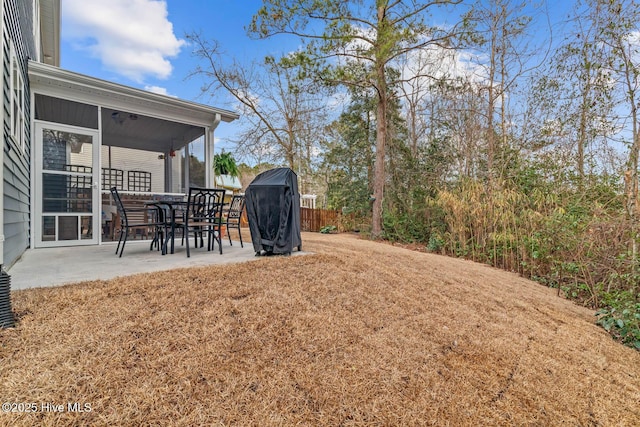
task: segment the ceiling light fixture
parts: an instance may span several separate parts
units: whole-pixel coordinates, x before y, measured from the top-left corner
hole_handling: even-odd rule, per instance
[[[122,125],[125,119],[124,117],[120,115],[120,112],[116,111],[112,113],[111,117],[116,124]]]

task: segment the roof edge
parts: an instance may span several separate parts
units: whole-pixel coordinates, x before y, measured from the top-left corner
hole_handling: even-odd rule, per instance
[[[239,118],[239,114],[232,111],[197,103],[166,95],[159,94],[136,88],[116,83],[74,72],[50,65],[31,60],[29,62],[29,73],[30,79],[34,77],[53,78],[60,81],[115,93],[125,94],[131,97],[150,102],[165,104],[179,108],[194,110],[209,114],[219,114],[223,122],[230,122]]]

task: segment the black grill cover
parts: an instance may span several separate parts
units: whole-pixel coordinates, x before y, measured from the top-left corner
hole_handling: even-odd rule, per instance
[[[264,252],[268,254],[290,254],[295,246],[301,251],[300,214],[300,198],[296,174],[290,168],[277,168],[260,173],[248,187],[245,193],[247,216],[254,248],[257,254]]]

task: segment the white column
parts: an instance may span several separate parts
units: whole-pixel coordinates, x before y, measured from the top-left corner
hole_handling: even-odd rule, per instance
[[[97,214],[94,210],[94,217],[96,214],[98,218],[94,221],[97,225],[93,232],[98,233],[98,244],[101,245],[103,236],[102,219],[102,213],[105,209],[102,205],[102,145],[102,105],[97,105],[97,121],[98,125],[97,134],[97,140],[92,148],[97,155],[97,159],[94,159],[96,164],[92,164],[93,168],[93,180],[97,188],[94,188],[94,195],[97,205]]]
[[[213,165],[214,149],[214,132],[221,120],[221,114],[216,114],[213,122],[210,127],[205,129],[205,186],[209,188],[213,188],[215,186],[214,181]]]
[[[213,187],[212,183],[213,181],[212,165],[213,153],[214,146],[213,145],[213,138],[214,132],[210,127],[205,128],[204,152],[205,174],[205,178],[204,187]]]

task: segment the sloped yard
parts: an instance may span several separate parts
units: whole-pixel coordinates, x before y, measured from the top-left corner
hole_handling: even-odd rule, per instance
[[[265,258],[245,264],[196,268],[53,288],[14,292],[13,299],[20,327],[0,332],[0,378],[3,402],[36,402],[38,413],[0,413],[1,425],[253,425],[257,426],[322,425],[565,425],[640,426],[640,353],[616,343],[595,322],[594,313],[557,297],[554,291],[511,274],[470,262],[407,250],[346,235],[303,234],[304,249],[315,255]],[[91,412],[69,412],[67,402],[90,405]],[[42,403],[64,404],[64,413],[42,412],[52,408]]]

